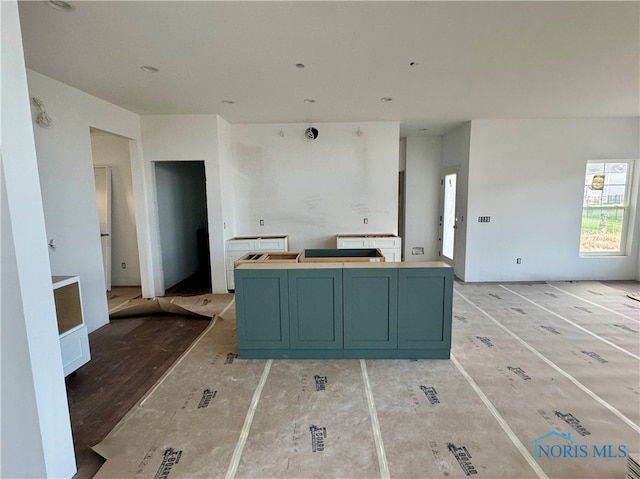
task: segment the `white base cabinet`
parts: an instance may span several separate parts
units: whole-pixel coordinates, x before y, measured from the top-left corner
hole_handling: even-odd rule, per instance
[[[90,360],[90,352],[87,327],[84,323],[79,276],[53,276],[52,280],[59,334],[64,373],[66,377]]]
[[[388,234],[340,234],[336,236],[338,249],[359,249],[378,248],[385,257],[385,262],[401,262],[402,257],[401,252],[402,239],[396,235]]]
[[[234,263],[240,258],[250,252],[287,252],[289,247],[288,242],[288,236],[284,235],[278,235],[274,236],[244,236],[231,238],[225,242],[225,257],[227,285],[227,290],[235,290],[234,271]]]

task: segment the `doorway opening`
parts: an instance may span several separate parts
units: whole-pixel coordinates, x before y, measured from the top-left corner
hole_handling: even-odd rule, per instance
[[[456,207],[456,197],[457,175],[456,171],[444,175],[442,181],[443,209],[441,225],[441,255],[445,260],[453,265],[455,253],[455,234],[457,226]]]
[[[91,127],[90,134],[100,229],[106,290],[110,291],[112,286],[125,287],[140,287],[141,283],[139,254],[137,236],[130,153],[133,140]]]
[[[405,177],[405,171],[399,171],[398,192],[398,234],[401,238],[405,238],[405,198],[406,194]],[[402,250],[402,259],[400,260],[404,260],[404,250]]]
[[[205,167],[203,161],[154,161],[158,219],[164,288],[166,295],[190,295],[211,293],[211,270],[209,250]]]

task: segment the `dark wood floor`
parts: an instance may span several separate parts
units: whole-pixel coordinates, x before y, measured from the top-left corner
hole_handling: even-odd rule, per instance
[[[211,276],[211,269],[203,268],[196,273],[173,286],[167,289],[164,296],[191,296],[212,293]]]
[[[116,319],[89,335],[92,360],[66,379],[68,398],[78,472],[73,478],[78,479],[92,478],[105,461],[89,448],[100,442],[129,410],[192,343],[209,324],[209,320],[174,316],[152,316],[124,319]]]

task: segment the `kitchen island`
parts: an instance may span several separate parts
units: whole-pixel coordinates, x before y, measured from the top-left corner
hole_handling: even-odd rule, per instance
[[[368,358],[391,359],[446,359],[450,358],[453,269],[444,262],[360,262],[356,261],[314,262],[280,262],[276,261],[238,261],[235,268],[238,357],[268,359],[282,358],[303,359]]]

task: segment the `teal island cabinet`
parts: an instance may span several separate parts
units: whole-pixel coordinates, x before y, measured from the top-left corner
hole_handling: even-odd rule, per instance
[[[448,359],[450,355],[453,277],[452,268],[443,262],[390,263],[342,262],[305,263],[249,262],[236,265],[235,273],[238,352],[240,358],[273,359],[277,358],[310,359],[360,358],[401,359]]]

